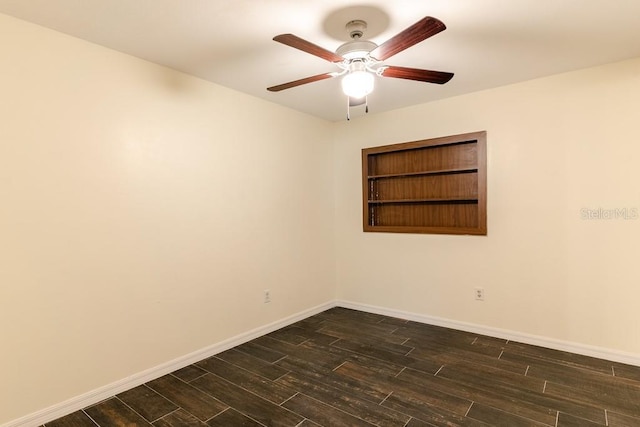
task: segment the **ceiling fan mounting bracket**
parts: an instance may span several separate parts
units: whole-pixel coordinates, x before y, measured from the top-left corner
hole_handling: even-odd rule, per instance
[[[350,20],[345,26],[350,38],[354,40],[362,38],[367,27],[366,21],[362,20]]]

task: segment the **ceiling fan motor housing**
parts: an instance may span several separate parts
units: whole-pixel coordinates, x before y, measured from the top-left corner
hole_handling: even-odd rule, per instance
[[[345,26],[351,40],[343,44],[336,50],[336,54],[348,60],[359,59],[365,59],[370,51],[376,48],[378,46],[373,41],[361,40],[367,27],[367,23],[362,20],[353,20],[348,22]]]
[[[336,50],[336,54],[346,59],[365,58],[368,54],[371,51],[377,47],[377,44],[371,41],[363,40],[357,40],[350,41],[343,44]]]

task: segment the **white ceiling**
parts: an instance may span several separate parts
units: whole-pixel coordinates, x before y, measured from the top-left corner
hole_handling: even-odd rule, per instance
[[[325,80],[275,93],[267,92],[266,87],[313,75],[338,70],[336,66],[319,58],[273,41],[275,34],[291,33],[332,51],[349,38],[342,28],[350,19],[366,19],[370,27],[365,36],[379,44],[426,16],[436,17],[446,24],[446,30],[388,59],[385,64],[454,72],[453,80],[443,86],[394,78],[377,78],[375,91],[369,98],[370,113],[380,112],[534,78],[640,56],[640,0],[362,0],[133,0],[0,0],[0,12],[44,26],[196,76],[301,111],[333,121],[345,120],[346,100],[340,89],[338,79]],[[352,108],[352,117],[364,114],[363,107]]]

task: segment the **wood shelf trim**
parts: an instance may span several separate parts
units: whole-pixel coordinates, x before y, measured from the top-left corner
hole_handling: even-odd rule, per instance
[[[429,226],[425,227],[421,226],[391,226],[387,225],[383,226],[373,225],[364,225],[364,231],[373,232],[409,233],[416,234],[445,234],[468,235],[486,235],[486,230],[473,227],[439,227]]]
[[[378,147],[374,150],[378,154],[389,152],[395,152],[408,151],[418,149],[424,149],[456,145],[474,144],[477,143],[477,132],[471,133],[430,139],[428,140],[423,140],[394,144]]]
[[[478,203],[478,198],[468,197],[453,197],[449,198],[433,198],[411,199],[390,199],[368,200],[368,204],[396,204],[419,203],[423,203],[427,204],[432,203],[434,204],[439,203],[453,203],[457,202]]]
[[[396,178],[409,177],[420,176],[439,175],[443,175],[465,173],[478,173],[478,167],[474,167],[472,168],[456,168],[427,171],[414,172],[400,173],[389,174],[371,175],[367,178],[371,180],[375,179]]]

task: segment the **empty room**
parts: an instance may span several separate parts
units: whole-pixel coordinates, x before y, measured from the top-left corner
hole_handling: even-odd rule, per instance
[[[640,426],[640,167],[640,1],[565,0],[558,2],[487,0],[312,1],[308,0],[0,0],[0,427],[132,426],[510,426]]]

